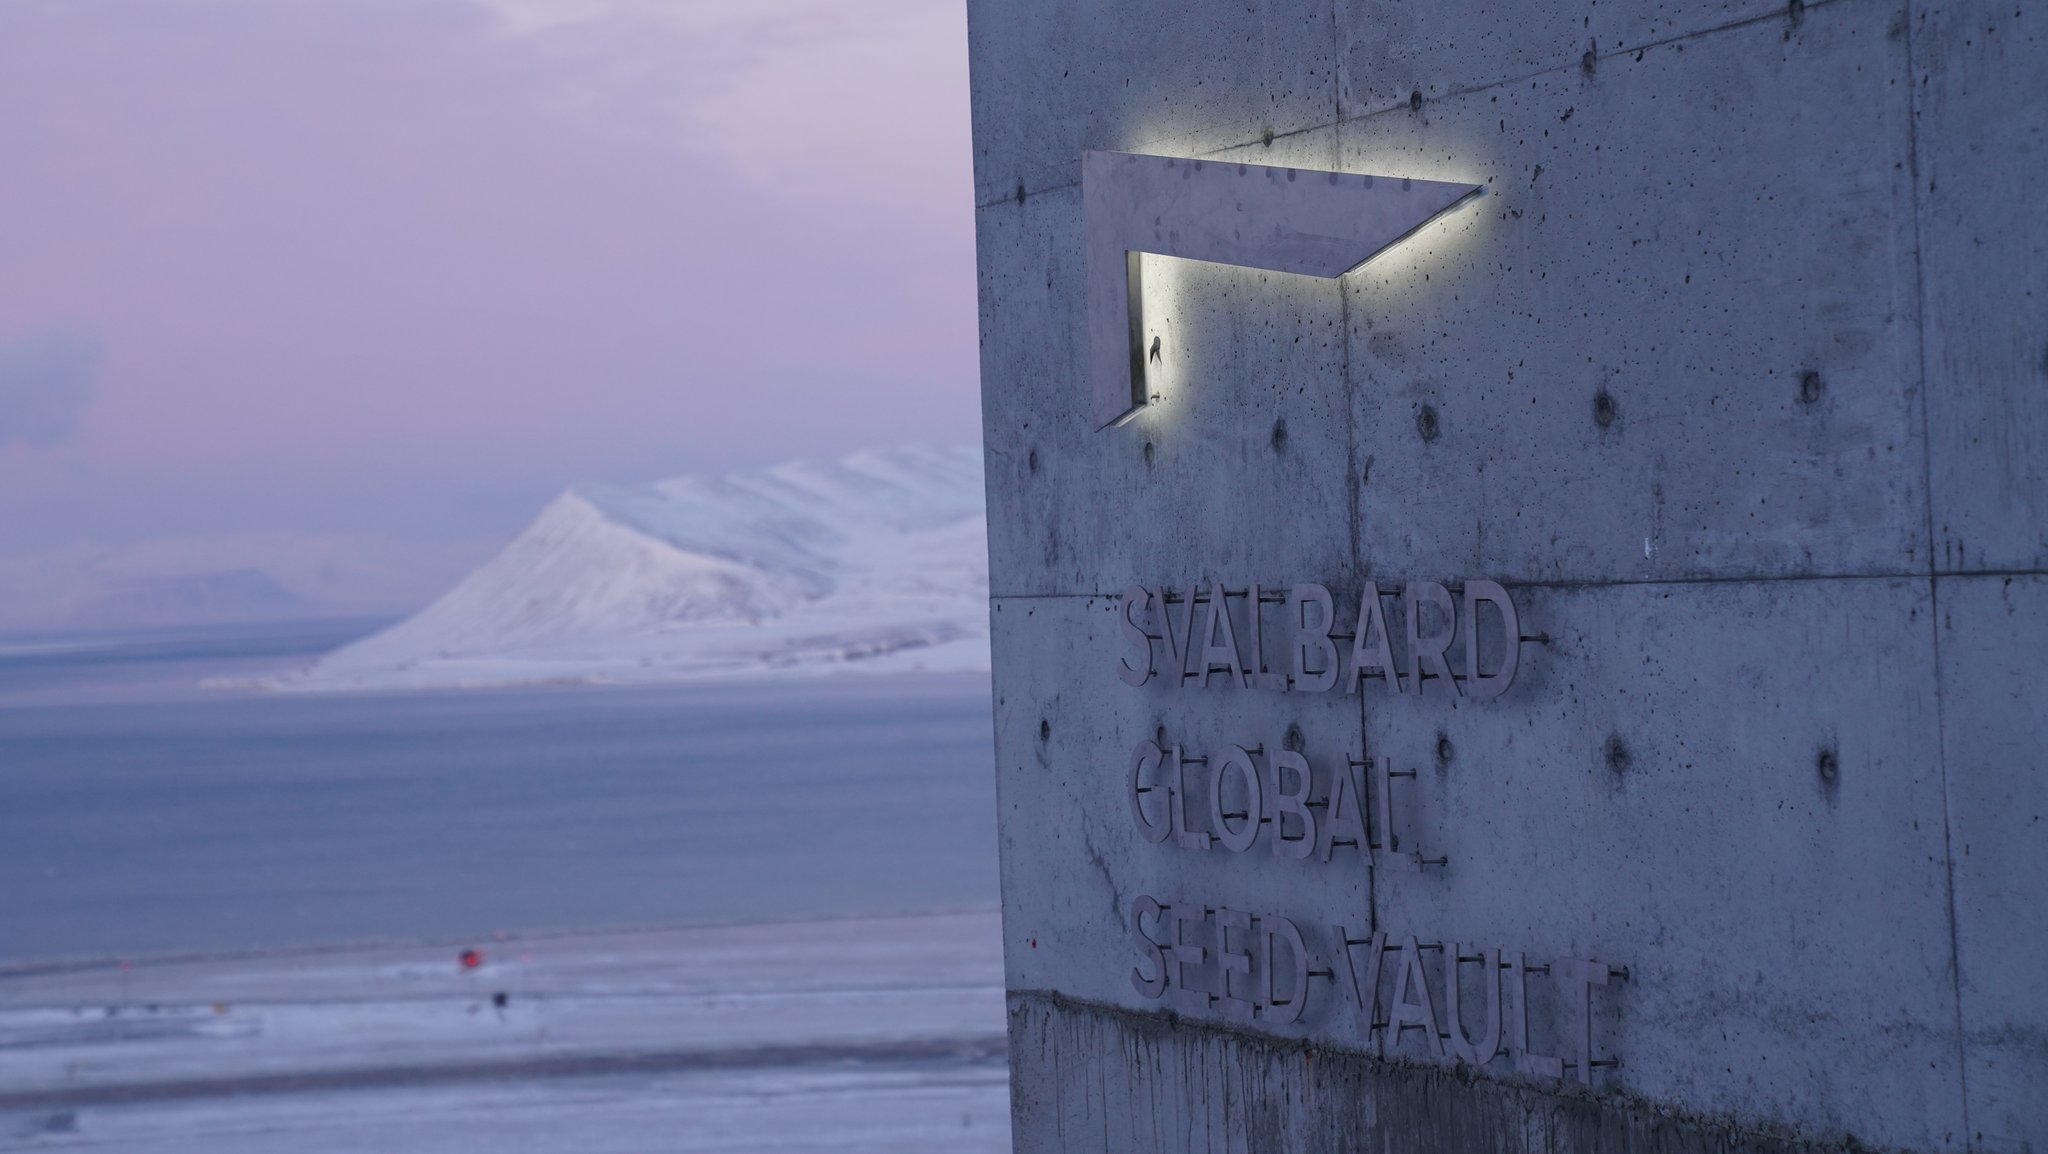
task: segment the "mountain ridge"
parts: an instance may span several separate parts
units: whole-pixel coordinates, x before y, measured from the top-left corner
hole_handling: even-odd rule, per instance
[[[986,529],[979,448],[905,446],[716,477],[679,477],[640,486],[578,484],[549,502],[523,532],[424,610],[276,682],[279,689],[300,691],[474,687],[564,683],[627,683],[813,675],[844,672],[978,671],[988,669]]]

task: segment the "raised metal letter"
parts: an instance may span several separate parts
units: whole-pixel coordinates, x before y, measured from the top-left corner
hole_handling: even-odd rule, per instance
[[[1274,802],[1272,846],[1276,857],[1307,858],[1317,846],[1318,823],[1308,804],[1312,787],[1311,767],[1303,755],[1279,747],[1277,742],[1268,756]],[[1287,830],[1289,817],[1299,823],[1301,834],[1291,837]],[[1288,789],[1288,776],[1291,772],[1299,782],[1298,789]]]
[[[1451,1046],[1457,1057],[1474,1066],[1484,1066],[1498,1055],[1502,1032],[1500,953],[1498,948],[1478,949],[1454,942],[1445,959],[1445,999]],[[1484,1031],[1475,1042],[1466,1032],[1461,1014],[1460,963],[1473,957],[1483,963],[1486,1014]]]
[[[1382,969],[1387,936],[1384,931],[1373,932],[1368,939],[1353,939],[1343,925],[1335,925],[1332,929],[1340,943],[1354,998],[1363,1015],[1369,1040],[1382,1024],[1378,1018],[1379,980]],[[1361,971],[1351,951],[1356,945],[1366,945],[1369,950],[1367,963]]]
[[[1260,918],[1263,930],[1262,991],[1266,1020],[1290,1024],[1300,1018],[1305,1004],[1308,981],[1308,956],[1305,943],[1298,927],[1289,919],[1274,914]],[[1276,937],[1284,938],[1292,958],[1292,997],[1285,999],[1279,997],[1274,944]]]
[[[1346,679],[1346,693],[1356,691],[1367,672],[1369,658],[1372,667],[1382,672],[1392,693],[1401,693],[1401,682],[1394,661],[1377,583],[1368,580],[1361,597],[1360,608],[1353,639],[1350,674]],[[1367,636],[1377,636],[1377,646],[1367,648]]]
[[[1449,592],[1439,582],[1411,581],[1404,589],[1408,674],[1414,693],[1421,695],[1426,677],[1440,679],[1456,697],[1459,691],[1445,655],[1457,626],[1457,615]],[[1433,604],[1441,610],[1448,631],[1426,639],[1421,636],[1421,612],[1423,604]]]
[[[1231,949],[1231,930],[1238,930],[1249,935],[1252,925],[1250,914],[1220,907],[1216,912],[1218,939],[1216,954],[1219,977],[1219,998],[1227,1016],[1247,1021],[1253,1016],[1254,1001],[1233,994],[1231,974],[1243,974],[1249,981],[1252,957],[1251,953]]]
[[[1389,1050],[1399,1045],[1404,1028],[1418,1028],[1423,1031],[1426,1051],[1434,1058],[1442,1058],[1442,1047],[1426,977],[1415,938],[1405,935],[1401,940],[1389,1012],[1387,1042]]]
[[[1595,986],[1606,986],[1611,969],[1603,962],[1562,959],[1553,964],[1560,976],[1572,985],[1572,1040],[1576,1053],[1572,1063],[1581,1084],[1591,1085],[1592,1053],[1590,991]]]
[[[1155,595],[1159,608],[1159,618],[1167,648],[1167,654],[1172,670],[1169,687],[1178,689],[1186,686],[1195,615],[1197,586],[1190,586],[1185,602],[1186,617],[1180,630],[1176,633],[1167,599],[1168,587],[1162,584]]]
[[[1464,684],[1464,695],[1476,699],[1498,696],[1511,686],[1518,667],[1520,632],[1518,614],[1511,598],[1503,586],[1489,580],[1468,580],[1464,587],[1464,619],[1466,680]],[[1503,618],[1502,666],[1497,673],[1490,675],[1481,674],[1478,613],[1477,604],[1480,600],[1496,604]]]
[[[1297,691],[1326,691],[1335,684],[1339,670],[1338,652],[1329,635],[1334,622],[1334,604],[1329,590],[1321,584],[1310,583],[1290,587],[1288,598],[1290,623],[1293,635],[1290,645],[1292,656],[1292,688]],[[1317,610],[1317,620],[1311,625],[1308,610],[1312,607]],[[1310,662],[1311,651],[1319,660]]]
[[[1261,823],[1263,792],[1258,774],[1249,752],[1233,744],[1212,769],[1209,778],[1209,818],[1216,837],[1228,851],[1240,853],[1249,849],[1255,840]],[[1244,824],[1240,829],[1233,829],[1227,819],[1223,797],[1225,775],[1234,769],[1243,777],[1247,797]]]
[[[1140,995],[1149,999],[1158,999],[1164,994],[1167,976],[1166,958],[1160,944],[1144,931],[1144,921],[1150,917],[1156,926],[1163,909],[1156,900],[1141,894],[1133,904],[1131,928],[1139,946],[1141,958],[1149,963],[1156,976],[1149,979],[1135,966],[1131,973],[1132,986]]]
[[[1151,593],[1142,586],[1133,585],[1125,590],[1120,608],[1120,621],[1123,634],[1132,647],[1132,655],[1142,655],[1139,663],[1134,664],[1130,654],[1119,659],[1119,675],[1125,683],[1134,686],[1143,686],[1153,675],[1153,660],[1150,635],[1132,618],[1134,608],[1143,608],[1153,600]]]
[[[1532,969],[1548,972],[1549,967],[1532,967],[1525,964],[1522,952],[1513,950],[1502,967],[1513,981],[1515,1009],[1509,1019],[1510,1035],[1509,1044],[1518,1072],[1557,1079],[1562,1077],[1562,1061],[1557,1057],[1543,1054],[1532,1049],[1530,1042],[1529,1014],[1530,1008],[1526,975]]]
[[[1325,820],[1322,824],[1319,848],[1321,861],[1329,861],[1336,845],[1352,844],[1367,861],[1371,860],[1363,808],[1363,799],[1358,790],[1352,768],[1348,763],[1333,766],[1333,774]]]
[[[1133,747],[1128,782],[1128,799],[1136,828],[1145,841],[1153,843],[1163,842],[1172,833],[1171,790],[1155,776],[1155,783],[1147,785],[1144,779],[1147,766],[1158,767],[1165,761],[1165,753],[1153,741],[1144,741]],[[1142,795],[1147,792],[1159,793],[1168,816],[1156,822],[1150,819],[1145,812]]]
[[[1174,745],[1171,751],[1172,768],[1170,790],[1171,808],[1170,812],[1177,843],[1183,848],[1205,850],[1210,848],[1210,833],[1191,829],[1188,823],[1187,800],[1188,792],[1185,775],[1186,760],[1181,746]],[[1206,759],[1199,759],[1198,763],[1206,765]]]
[[[1200,942],[1190,939],[1184,929],[1190,925],[1200,926],[1206,923],[1206,909],[1199,903],[1178,902],[1171,908],[1172,944],[1169,953],[1174,966],[1171,984],[1175,993],[1175,1002],[1185,1010],[1206,1010],[1213,998],[1211,992],[1188,982],[1188,969],[1206,964],[1208,951]]]
[[[1230,614],[1223,584],[1215,581],[1211,587],[1209,612],[1203,632],[1203,641],[1198,678],[1199,687],[1207,688],[1210,672],[1219,668],[1233,675],[1239,689],[1246,688],[1243,660]]]

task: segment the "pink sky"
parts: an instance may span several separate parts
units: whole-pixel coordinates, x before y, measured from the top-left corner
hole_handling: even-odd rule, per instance
[[[965,26],[960,0],[307,0],[9,0],[0,10],[0,557],[75,545],[251,533],[505,535],[551,493],[576,479],[636,480],[910,440],[962,441],[979,433]]]

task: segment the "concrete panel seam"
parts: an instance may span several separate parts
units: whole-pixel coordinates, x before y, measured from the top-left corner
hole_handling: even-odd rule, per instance
[[[1328,130],[1334,122],[1322,122],[1287,130],[1273,132],[1270,137],[1263,135],[1241,143],[1236,143],[1193,155],[1188,159],[1202,159],[1255,144],[1269,145],[1274,142],[1305,136]],[[1017,204],[1030,197],[1080,187],[1079,180],[1046,185],[1036,189],[1030,189],[1021,184],[1016,192],[975,204],[976,211]],[[1156,142],[1144,141],[1114,151],[1145,153]]]
[[[2048,569],[1940,569],[1931,573],[1923,571],[1891,571],[1860,573],[1774,574],[1595,580],[1521,579],[1510,576],[1492,577],[1511,589],[1536,589],[1574,591],[1659,587],[1686,588],[1731,585],[1768,585],[1810,583],[1875,582],[1888,583],[1903,581],[2048,577]],[[1041,600],[1120,600],[1122,589],[1105,591],[1009,593],[991,591],[989,602]],[[1354,562],[1354,572],[1384,580],[1386,574],[1365,574]]]
[[[1925,538],[1929,575],[1929,632],[1934,673],[1935,749],[1941,783],[1946,911],[1948,922],[1952,1005],[1956,1029],[1956,1073],[1965,1148],[1977,1148],[1970,1117],[1968,1043],[1962,999],[1962,973],[1956,896],[1953,805],[1950,782],[1941,640],[1940,574],[1935,549],[1929,385],[1927,359],[1927,294],[1924,262],[1923,205],[1920,191],[1919,90],[1913,79],[1917,70],[1912,2],[1901,3],[1905,28],[1902,47],[1907,95],[1905,108],[1916,312],[1915,327],[1923,468],[1922,488]]]
[[[1756,15],[1736,18],[1714,25],[1635,44],[1620,45],[1605,52],[1589,48],[1589,54],[1595,62],[1694,41],[1774,21],[1790,19],[1785,6],[1778,5]],[[1481,83],[1448,90],[1431,99],[1441,100],[1483,93],[1496,89],[1563,73],[1584,67],[1582,55],[1580,61]],[[1413,112],[1412,102],[1403,101],[1384,108],[1363,112],[1339,121],[1356,123],[1391,114]],[[1859,0],[1815,0],[1802,6],[1805,13],[1848,5]]]
[[[1649,41],[1593,52],[1595,60],[1604,60],[1726,33],[1773,21],[1788,19],[1785,5],[1773,5],[1768,11]],[[1348,123],[1360,123],[1376,117],[1413,111],[1409,102],[1404,101],[1386,107],[1344,117],[1340,104],[1333,120],[1264,135],[1190,154],[1190,159],[1205,159],[1261,144],[1332,130]],[[1564,73],[1583,66],[1578,60],[1570,63],[1449,90],[1433,98],[1439,100],[1482,93],[1510,85]],[[1028,197],[1080,187],[1078,179],[1031,188],[1020,182],[1017,191],[975,203],[976,212],[1022,203]],[[1815,0],[1802,6],[1807,13],[1859,3],[1876,3],[1880,0]],[[1152,142],[1138,142],[1120,150],[1144,152]]]

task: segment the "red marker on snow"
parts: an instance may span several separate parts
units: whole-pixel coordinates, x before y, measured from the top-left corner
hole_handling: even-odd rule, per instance
[[[477,968],[482,964],[484,956],[482,951],[472,948],[463,950],[458,958],[460,966],[466,970],[472,970]]]

